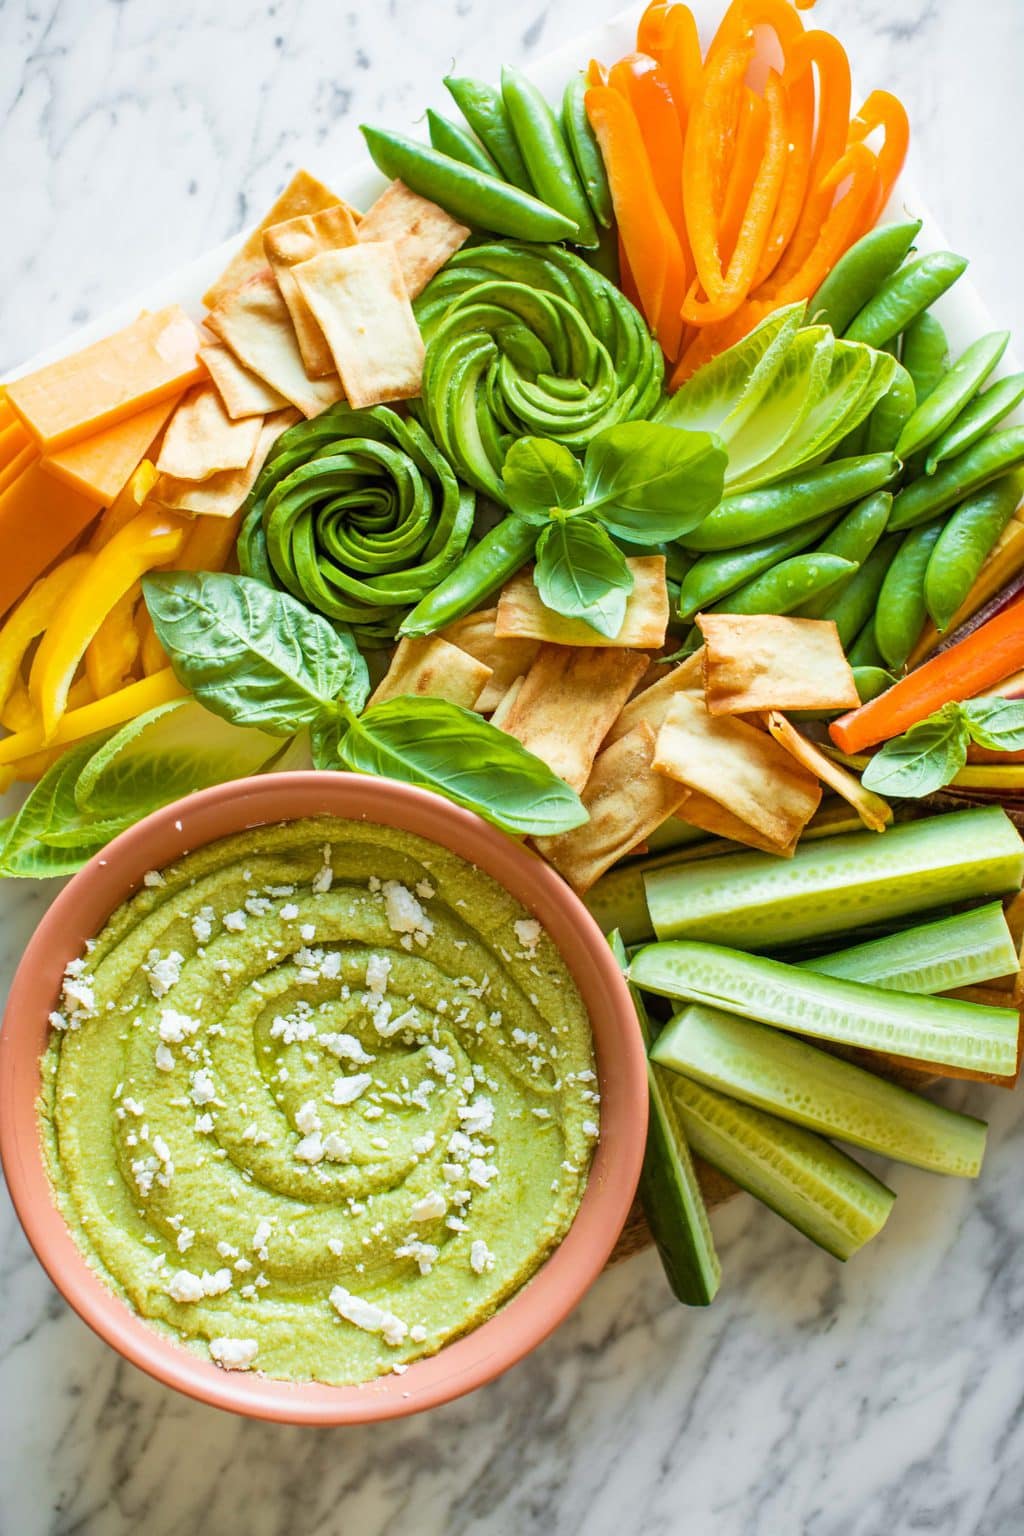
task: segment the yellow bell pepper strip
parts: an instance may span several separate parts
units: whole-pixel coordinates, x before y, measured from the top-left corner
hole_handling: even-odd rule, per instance
[[[29,696],[27,686],[19,674],[15,679],[0,711],[0,723],[6,730],[14,732],[25,730],[38,722],[38,714]]]
[[[102,698],[122,687],[130,678],[140,649],[140,638],[134,622],[135,607],[142,597],[141,584],[136,583],[111,609],[100,625],[85,654],[86,673],[96,698]]]
[[[136,614],[136,625],[140,643],[140,656],[142,672],[147,677],[168,666],[168,659],[158,639],[150,615],[142,604]]]
[[[24,758],[50,747],[66,746],[87,736],[121,725],[158,706],[187,696],[187,690],[175,677],[172,669],[168,666],[152,676],[129,684],[115,693],[63,713],[48,741],[41,724],[37,724],[0,740],[0,767],[14,764]]]
[[[111,539],[95,557],[89,576],[70,596],[56,620],[50,625],[37,650],[29,680],[29,693],[40,710],[44,732],[44,745],[52,740],[66,706],[68,691],[78,666],[106,615],[146,572],[173,559],[181,549],[187,532],[186,520],[156,507],[143,510]]]
[[[70,592],[92,563],[89,555],[81,553],[68,557],[37,581],[0,627],[0,708],[6,703],[18,679],[23,660],[31,644],[47,627]]]
[[[600,146],[609,180],[619,231],[644,313],[667,356],[674,359],[680,346],[682,325],[679,312],[684,291],[685,269],[679,240],[661,202],[644,142],[631,104],[609,85],[588,88],[585,98],[587,114]]]
[[[87,547],[92,552],[97,553],[132,519],[147,500],[159,477],[154,465],[150,460],[144,459],[132,475],[124,488],[99,518]]]

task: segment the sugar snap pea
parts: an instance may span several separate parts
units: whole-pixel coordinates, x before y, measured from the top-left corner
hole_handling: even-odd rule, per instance
[[[924,593],[927,609],[939,632],[945,630],[972,586],[985,560],[1012,517],[1024,490],[1024,477],[1017,472],[1000,478],[965,500],[945,522],[930,557],[925,577]]]
[[[878,696],[894,684],[897,680],[887,669],[874,665],[859,665],[852,668],[856,688],[862,704]]]
[[[786,614],[801,606],[812,597],[853,574],[857,568],[854,563],[837,556],[813,552],[798,555],[783,561],[713,605],[711,611],[744,614]]]
[[[858,569],[869,556],[884,532],[893,501],[891,492],[881,491],[872,494],[856,505],[839,521],[818,546],[818,553],[839,556],[852,562]],[[838,587],[817,596],[801,607],[799,616],[811,618],[834,618],[834,606],[844,588]]]
[[[906,258],[921,227],[921,220],[875,227],[854,244],[840,259],[816,292],[808,305],[808,315],[813,322],[830,326],[836,336],[841,336],[852,320],[877,291],[883,282],[897,270]]]
[[[501,178],[501,174],[497,164],[477,140],[463,128],[442,115],[428,108],[426,114],[430,144],[439,152],[474,168],[485,174]]]
[[[965,451],[999,423],[1024,399],[1024,373],[1018,373],[997,382],[972,400],[931,447],[927,455],[926,472],[930,475],[934,473],[939,464]]]
[[[453,571],[406,615],[399,629],[400,634],[416,636],[430,634],[470,612],[507,580],[532,556],[538,531],[516,515],[508,515],[480,539]]]
[[[593,249],[598,243],[597,230],[586,193],[578,175],[573,158],[554,113],[542,93],[519,71],[507,66],[502,71],[502,97],[519,147],[538,197],[550,207],[556,209],[577,226],[576,244]]]
[[[904,427],[895,448],[896,454],[904,460],[940,436],[953,422],[973,397],[1000,360],[1009,341],[1009,331],[1002,331],[983,336],[970,345],[929,396],[916,409]]]
[[[835,514],[829,514],[769,538],[740,548],[701,555],[690,568],[682,580],[679,611],[681,618],[689,618],[747,582],[776,566],[779,562],[814,544],[835,522]]]
[[[899,363],[888,391],[877,404],[869,417],[865,452],[892,452],[906,423],[914,412],[916,403],[916,392],[910,373]]]
[[[902,334],[900,360],[914,383],[917,404],[923,403],[942,380],[950,366],[948,339],[941,323],[931,312],[926,310],[907,325]]]
[[[361,125],[361,130],[375,165],[389,178],[401,180],[414,191],[444,207],[451,215],[476,228],[536,242],[576,239],[579,233],[577,225],[557,210],[522,191],[419,142]]]
[[[949,252],[934,252],[919,258],[897,270],[879,289],[857,315],[845,332],[847,339],[858,341],[877,347],[892,339],[902,331],[920,314],[931,306],[957,279],[967,267],[966,259]]]
[[[874,668],[885,671],[884,660],[876,642],[874,618],[870,617],[854,640],[848,652],[848,659],[855,672],[864,668]]]
[[[941,522],[935,521],[913,529],[906,534],[889,567],[879,593],[875,611],[875,639],[885,661],[892,670],[902,670],[925,625],[927,614],[924,592],[925,575],[930,557],[941,532]]]
[[[519,148],[500,92],[489,84],[467,77],[447,76],[444,83],[473,132],[497,164],[506,181],[532,195],[534,188]]]
[[[886,536],[881,539],[857,571],[831,599],[826,616],[835,622],[841,643],[846,650],[853,644],[856,638],[873,616],[879,592],[886,573],[900,543],[898,536]]]
[[[925,522],[957,505],[964,497],[973,493],[1000,476],[1024,465],[1024,426],[1004,429],[982,438],[969,449],[944,463],[932,477],[921,476],[900,490],[895,498],[890,524],[891,531],[904,530]]]
[[[566,86],[562,106],[562,128],[595,219],[604,229],[611,229],[614,223],[614,212],[609,184],[599,146],[588,119],[585,106],[586,80],[582,74],[577,73]]]
[[[766,487],[729,496],[692,531],[679,541],[684,547],[703,552],[732,548],[764,539],[850,505],[890,482],[898,468],[898,461],[890,454],[877,454],[830,462]]]

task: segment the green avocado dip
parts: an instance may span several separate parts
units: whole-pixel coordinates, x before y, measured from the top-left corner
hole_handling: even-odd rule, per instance
[[[207,845],[147,880],[68,969],[43,1069],[40,1111],[54,1198],[91,1266],[144,1320],[225,1368],[252,1369],[283,1379],[355,1384],[404,1367],[484,1322],[533,1275],[570,1226],[583,1194],[598,1127],[598,1097],[588,1017],[569,971],[541,926],[491,878],[433,842],[380,826],[323,817],[257,829]]]

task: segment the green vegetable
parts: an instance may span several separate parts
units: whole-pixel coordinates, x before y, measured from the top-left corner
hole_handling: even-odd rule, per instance
[[[917,798],[932,793],[951,782],[965,765],[970,743],[997,751],[1024,751],[1024,700],[985,697],[960,703],[951,702],[898,737],[891,738],[875,753],[862,773],[862,782],[870,788],[891,796]]]
[[[962,274],[968,264],[966,259],[948,252],[936,252],[920,257],[897,270],[866,303],[846,330],[847,339],[861,342],[873,347],[880,347],[903,331],[938,299]]]
[[[913,529],[905,535],[885,574],[877,600],[874,622],[875,641],[886,663],[894,672],[902,669],[922,632],[926,619],[924,584],[929,561],[941,531],[941,523],[933,522]]]
[[[576,255],[554,246],[525,246],[505,243],[469,247],[455,254],[416,300],[415,311],[426,343],[421,408],[436,444],[462,478],[505,506],[502,469],[507,451],[517,437],[548,437],[579,453],[605,427],[649,417],[662,391],[663,358],[639,314],[617,289]]]
[[[834,555],[812,552],[790,558],[732,592],[713,606],[711,611],[744,614],[788,614],[825,593],[833,591],[844,579],[851,577],[858,570],[855,563]]]
[[[109,841],[134,822],[133,808],[129,805],[116,817],[100,818],[77,807],[74,790],[80,773],[104,738],[94,736],[69,748],[42,776],[14,816],[5,825],[6,833],[0,853],[0,877],[55,878],[72,874]]]
[[[805,306],[802,302],[774,312],[746,337],[702,368],[660,407],[656,418],[676,427],[716,432],[730,454],[725,487],[731,493],[749,491],[794,474],[803,464],[820,462],[855,431],[890,387],[897,366],[893,357],[847,341],[837,341],[826,326],[801,327]]]
[[[426,114],[430,143],[438,152],[472,167],[485,174],[500,177],[498,165],[475,138],[458,125],[428,107]]]
[[[601,152],[587,116],[585,105],[586,79],[579,73],[572,77],[566,86],[563,97],[561,122],[563,134],[568,145],[594,217],[606,231],[614,227],[614,212],[610,190]]]
[[[859,569],[872,553],[885,530],[892,504],[892,494],[882,491],[875,493],[856,504],[821,542],[817,549],[820,554],[834,556],[850,561]],[[800,607],[799,616],[811,618],[836,618],[836,603],[839,596],[847,591],[855,578],[856,572],[838,590],[834,585]]]
[[[691,532],[680,540],[684,547],[702,552],[732,548],[765,539],[832,512],[837,512],[890,483],[896,474],[898,461],[891,455],[881,454],[823,464],[765,488],[724,497],[720,505]]]
[[[505,180],[525,192],[532,194],[534,190],[528,172],[517,144],[502,96],[493,86],[470,78],[449,76],[443,81],[468,123],[500,169]]]
[[[936,908],[953,901],[964,903],[1019,890],[1024,873],[1024,843],[1001,807],[985,807],[894,825],[883,836],[867,831],[810,842],[802,839],[791,860],[749,850],[698,864],[676,859],[665,867],[647,871],[643,881],[650,917],[659,939],[691,937],[758,950],[770,950]]]
[[[387,777],[440,793],[511,833],[546,835],[567,831],[587,821],[587,813],[575,792],[544,763],[512,737],[471,712],[443,700],[425,697],[399,697],[371,706],[360,718],[351,720],[337,747],[341,766],[353,771]]]
[[[894,684],[897,680],[893,675],[877,665],[852,665],[855,684],[861,703],[865,703],[878,696]]]
[[[962,453],[975,444],[1010,413],[1024,398],[1024,372],[1000,380],[970,402],[930,448],[926,459],[926,473],[932,475],[940,464]]]
[[[1017,1071],[1017,1035],[1021,1020],[1015,1008],[994,1008],[953,997],[918,997],[838,976],[822,976],[776,960],[692,939],[645,945],[630,961],[629,979],[647,992],[697,1003],[819,1039],[872,1051],[889,1051],[921,1061],[1011,1076]]]
[[[947,462],[932,476],[919,478],[897,492],[890,522],[891,531],[906,529],[928,521],[955,506],[966,497],[1008,472],[1024,466],[1024,427],[1014,427],[985,436],[968,449]]]
[[[401,180],[412,190],[442,206],[449,214],[474,228],[522,240],[545,241],[577,238],[580,232],[575,222],[526,192],[421,143],[364,125],[359,126],[376,167],[387,177]]]
[[[796,962],[799,966],[823,974],[915,994],[932,995],[1016,974],[1019,968],[1017,949],[1000,903],[994,902],[981,907],[907,929],[831,953]]]
[[[581,619],[610,640],[620,632],[625,616],[628,598],[633,588],[633,576],[624,556],[603,528],[582,517],[559,519],[548,524],[541,532],[536,548],[535,583],[542,602],[557,613]]]
[[[586,194],[568,145],[553,111],[540,91],[519,71],[507,66],[502,69],[502,96],[511,126],[534,188],[540,200],[561,213],[577,227],[576,243],[586,247],[597,247],[597,231]]]
[[[294,599],[250,579],[217,573],[165,572],[146,576],[143,593],[158,637],[180,682],[208,709],[237,725],[253,726],[277,735],[289,735],[335,709],[351,672],[349,655],[330,624]],[[361,709],[365,694],[352,706]]]
[[[509,515],[495,526],[465,555],[455,569],[404,618],[399,630],[400,634],[423,635],[432,633],[475,609],[519,570],[532,556],[537,537],[536,528],[519,516]]]
[[[859,1164],[822,1137],[678,1073],[665,1071],[665,1092],[694,1151],[837,1259],[846,1260],[881,1230],[895,1201],[895,1194]]]
[[[921,404],[930,396],[948,372],[950,361],[948,342],[942,323],[927,309],[915,318],[904,330],[901,343],[901,362],[914,384],[916,403]]]
[[[760,1024],[702,1007],[685,1008],[662,1033],[653,1051],[655,1060],[734,1098],[826,1135],[930,1171],[967,1177],[977,1177],[984,1155],[986,1128],[983,1122],[948,1109],[805,1042]]]
[[[904,460],[923,447],[933,442],[945,432],[969,403],[1000,360],[1009,342],[1009,331],[1002,331],[981,337],[969,346],[928,397],[916,409],[904,427],[895,448],[896,453]]]
[[[921,227],[921,220],[878,226],[859,239],[840,259],[809,302],[808,311],[815,321],[829,326],[836,335],[842,335],[856,315],[901,265],[911,249]]]
[[[407,609],[417,603],[458,566],[472,529],[475,497],[460,485],[449,463],[416,421],[404,419],[385,406],[355,412],[342,402],[308,422],[301,422],[280,435],[250,495],[237,548],[243,573],[283,589],[323,615],[353,624],[365,642],[389,640]]]
[[[848,659],[852,668],[873,668],[884,669],[884,658],[876,642],[874,617],[872,616],[864,625],[848,649]]]
[[[672,1095],[672,1076],[648,1061],[647,1071],[650,1105],[647,1140],[639,1191],[645,1214],[674,1295],[685,1305],[708,1305],[720,1286],[721,1272],[706,1209],[681,1120]],[[646,1051],[651,1049],[654,1034],[649,1017],[637,989],[629,987]],[[612,951],[623,970],[628,966],[625,948],[617,930],[608,936]]]
[[[679,617],[686,619],[710,607],[713,603],[817,541],[834,524],[835,514],[827,514],[821,518],[802,524],[791,530],[743,547],[701,555],[682,578],[679,604]]]
[[[928,563],[924,584],[924,596],[928,611],[939,631],[945,630],[971,589],[987,557],[1012,518],[1024,490],[1024,480],[1018,472],[994,481],[965,500],[943,525]]]
[[[900,436],[915,410],[917,397],[913,381],[909,373],[902,365],[898,365],[896,372],[887,392],[877,403],[868,419],[864,451],[871,453],[895,451]]]

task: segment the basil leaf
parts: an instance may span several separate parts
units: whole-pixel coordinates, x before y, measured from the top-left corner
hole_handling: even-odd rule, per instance
[[[80,773],[107,738],[107,734],[94,736],[69,748],[44,774],[6,827],[6,836],[0,854],[0,876],[31,878],[61,877],[74,873],[109,841],[139,818],[129,805],[121,816],[100,818],[76,806],[75,789]]]
[[[570,510],[577,508],[582,500],[583,469],[568,448],[551,440],[526,436],[514,442],[505,457],[503,469],[503,485],[510,509],[530,523],[539,526],[548,522],[553,509]]]
[[[340,742],[348,728],[348,723],[343,717],[325,714],[312,722],[309,734],[309,744],[314,768],[318,770],[338,770],[340,762]]]
[[[429,789],[473,811],[504,830],[516,834],[546,835],[569,830],[587,821],[587,813],[575,791],[546,764],[511,737],[477,715],[447,701],[425,697],[400,696],[370,707],[340,738],[338,753],[340,766],[359,772],[373,774]]]
[[[601,528],[584,517],[568,519],[560,518],[543,530],[537,544],[534,580],[542,602],[552,610],[566,616],[581,619],[602,635],[613,639],[622,627],[629,595],[633,587],[633,577],[624,555]]]
[[[336,700],[352,672],[348,649],[327,619],[306,609],[294,598],[245,577],[216,573],[165,572],[144,578],[144,595],[159,639],[178,678],[207,709],[238,725],[257,726],[276,735],[289,735],[311,722]]]
[[[971,741],[980,746],[996,751],[1024,751],[1024,699],[998,697],[966,701],[960,706]]]
[[[887,742],[874,756],[861,775],[862,784],[869,789],[891,797],[919,797],[934,792],[950,782],[965,764],[968,744],[968,732],[957,705],[952,705],[914,726],[903,735]]]
[[[599,519],[610,532],[633,542],[672,541],[693,530],[721,501],[727,457],[719,439],[709,432],[687,432],[654,422],[624,422],[600,432],[588,445],[584,463],[584,509]]]

